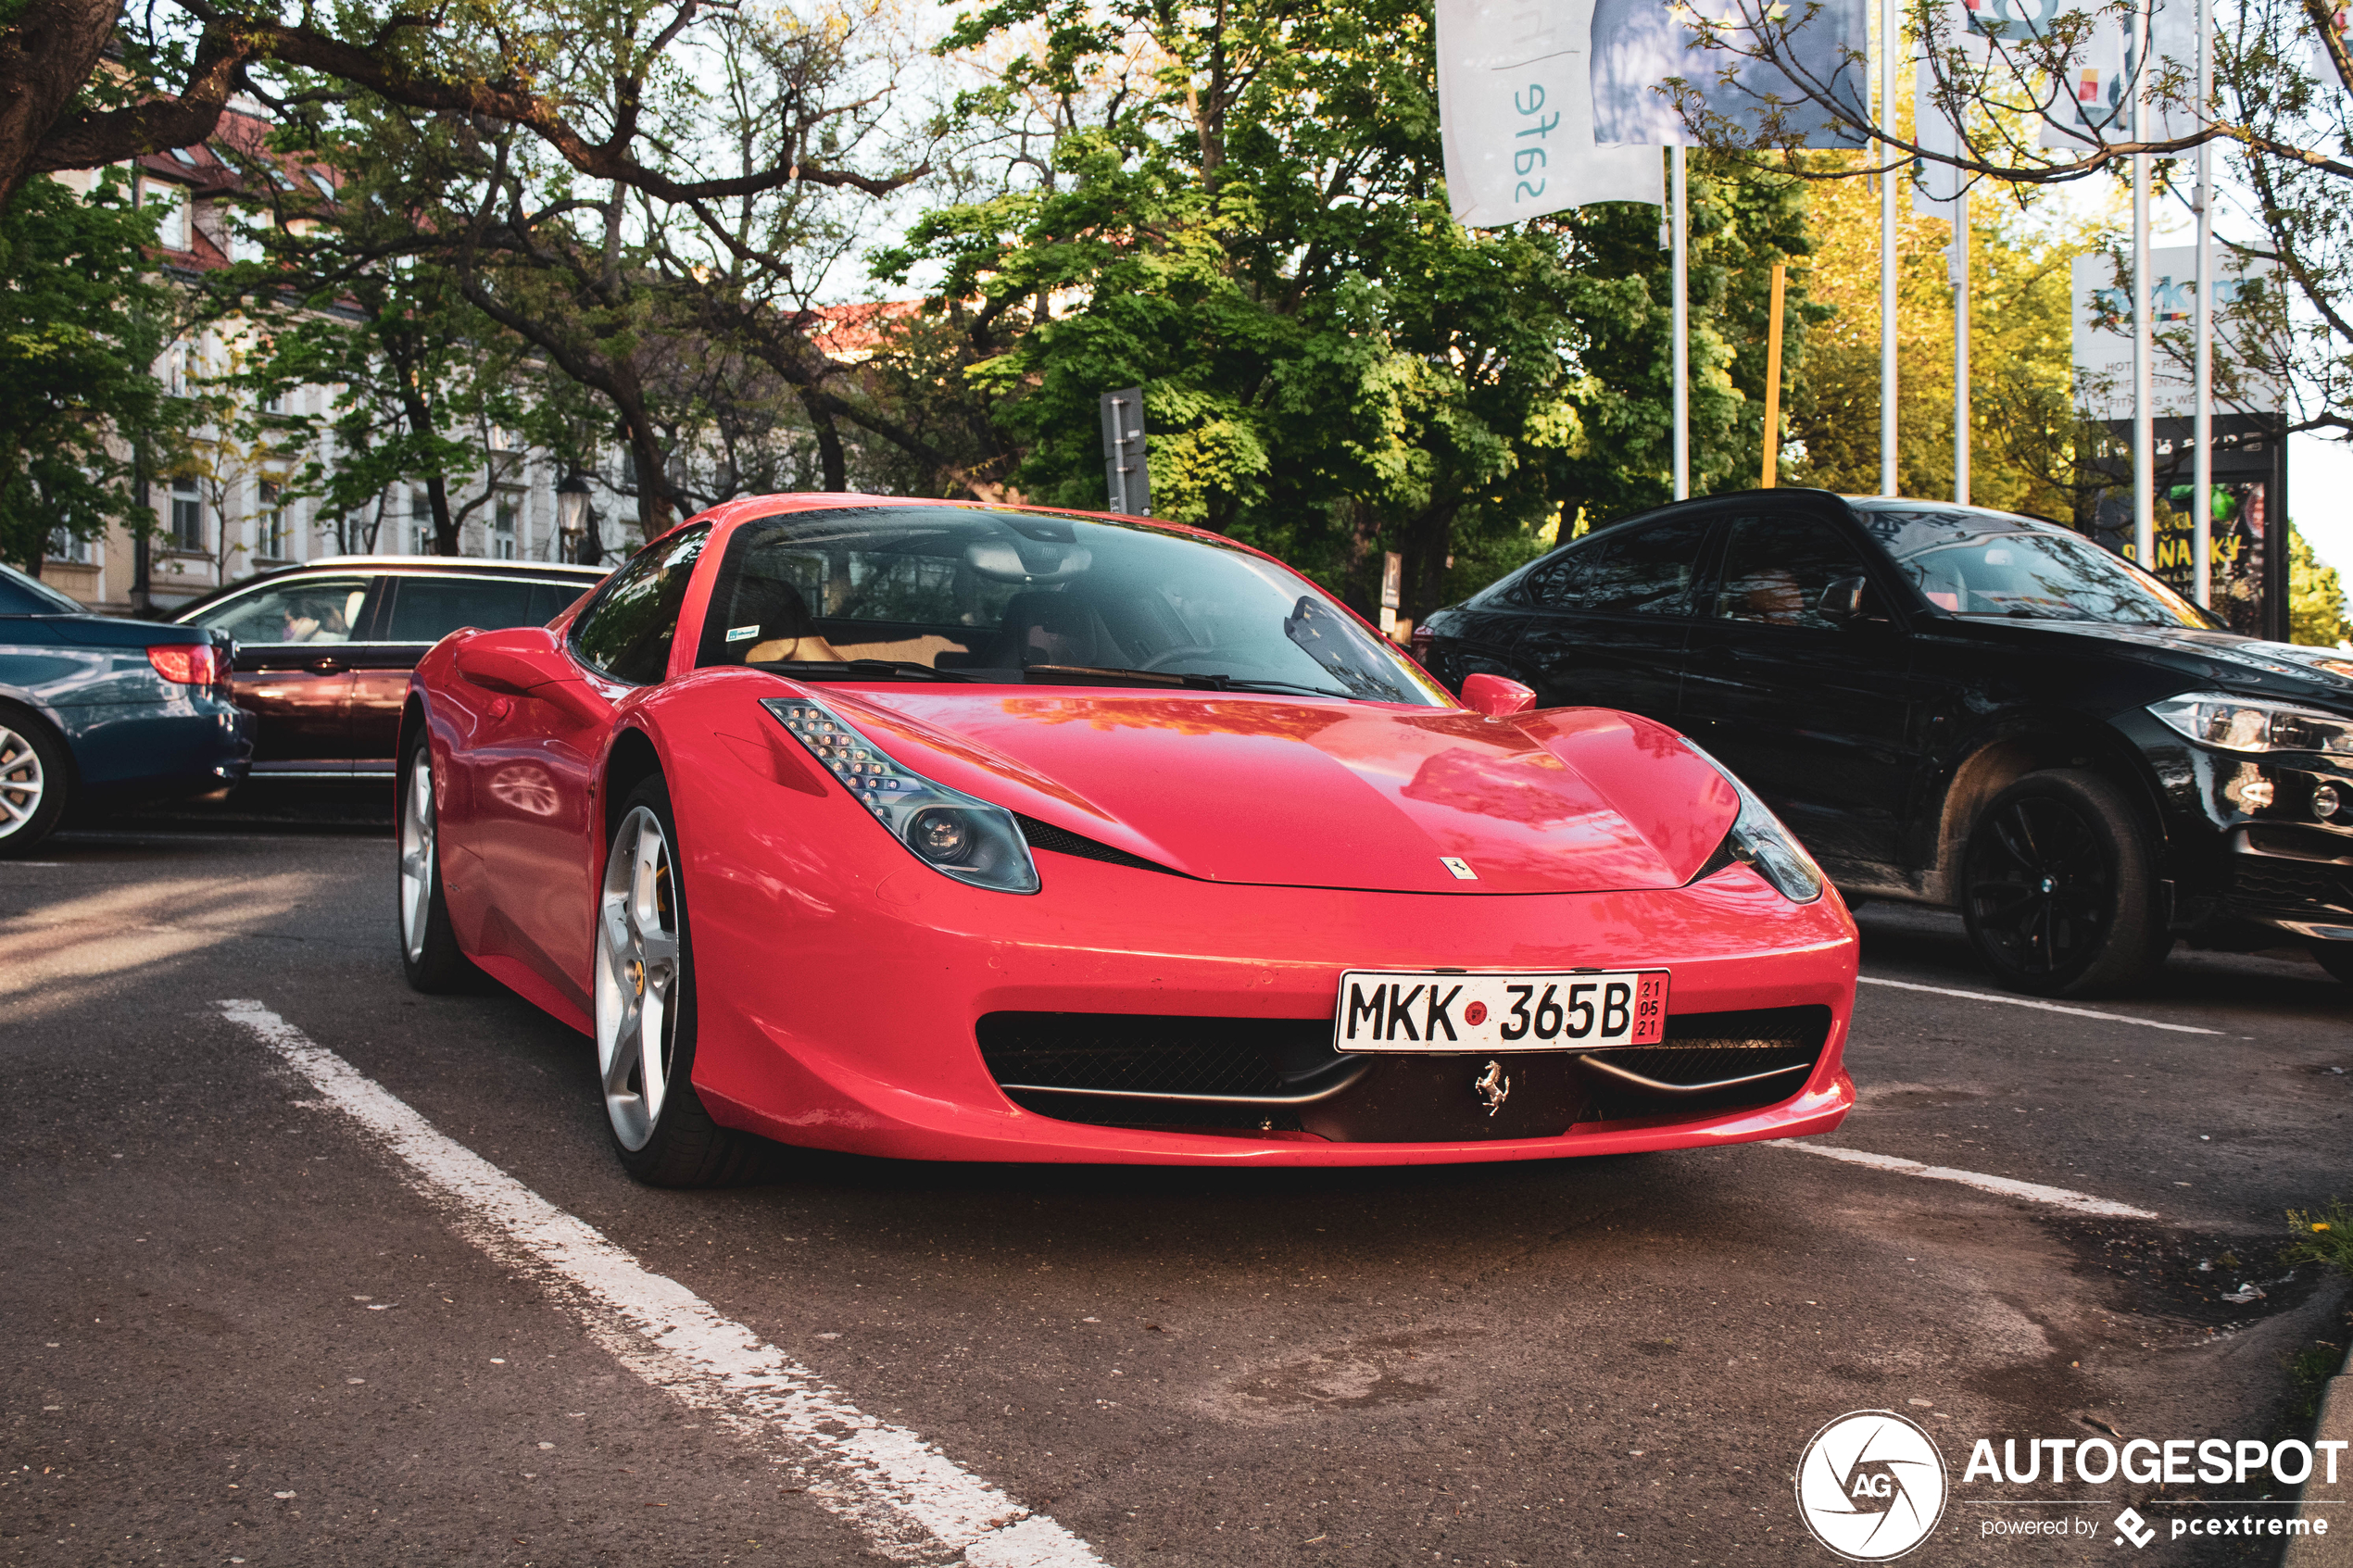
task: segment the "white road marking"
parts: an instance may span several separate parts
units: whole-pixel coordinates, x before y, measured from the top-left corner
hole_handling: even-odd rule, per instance
[[[422,1192],[447,1210],[469,1240],[539,1283],[579,1317],[589,1334],[645,1380],[731,1428],[806,1481],[809,1497],[854,1524],[883,1554],[899,1562],[983,1568],[1106,1568],[1083,1539],[962,1468],[916,1433],[870,1417],[815,1375],[672,1279],[651,1273],[628,1252],[446,1135],[411,1108],[256,1000],[219,1002],[228,1019],[247,1028],[331,1104],[384,1141]]]
[[[1795,1140],[1774,1140],[1774,1146],[1894,1173],[1965,1185],[1989,1193],[2042,1203],[2080,1213],[2103,1217],[2155,1220],[2160,1217],[2156,1212],[2066,1189],[1946,1167],[1927,1165],[1915,1160],[1861,1150]]]
[[[2224,1031],[2068,1006],[2023,997],[1971,991],[1869,976],[1858,976],[1858,984],[1879,985],[2013,1006],[2193,1035],[2221,1035]]]

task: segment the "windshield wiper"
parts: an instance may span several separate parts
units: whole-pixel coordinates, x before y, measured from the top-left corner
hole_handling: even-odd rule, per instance
[[[1342,690],[1280,681],[1194,672],[1157,671],[1117,668],[1036,664],[1026,667],[1024,674],[1033,678],[1042,676],[1051,684],[1141,684],[1179,689],[1250,692],[1285,692],[1352,699],[1352,694]]]
[[[971,681],[975,677],[960,671],[945,671],[912,661],[868,659],[843,660],[783,660],[762,661],[752,667],[786,674],[794,679],[915,679],[959,683]]]

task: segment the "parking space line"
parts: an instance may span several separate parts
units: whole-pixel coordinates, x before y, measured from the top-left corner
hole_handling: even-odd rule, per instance
[[[1879,985],[1986,1002],[1992,1002],[2104,1021],[2120,1022],[2172,1032],[2211,1035],[2223,1035],[2225,1031],[2062,1005],[2029,997],[1972,991],[1868,976],[1857,976],[1858,984]]]
[[[257,1000],[220,1001],[226,1018],[248,1030],[327,1100],[388,1146],[419,1190],[455,1215],[460,1234],[499,1260],[544,1284],[641,1378],[722,1423],[809,1481],[808,1496],[862,1530],[879,1552],[899,1562],[940,1563],[953,1559],[970,1568],[1105,1568],[1096,1551],[1066,1528],[964,1470],[918,1434],[869,1416],[818,1377],[672,1279],[650,1272],[630,1253],[446,1135],[410,1107]]]
[[[2084,1214],[2103,1217],[2155,1220],[2160,1217],[2156,1212],[2070,1190],[1998,1176],[1940,1166],[1931,1166],[1914,1160],[1861,1150],[1795,1140],[1774,1140],[1774,1146],[1885,1171],[1967,1185],[1996,1195],[2025,1199]]]

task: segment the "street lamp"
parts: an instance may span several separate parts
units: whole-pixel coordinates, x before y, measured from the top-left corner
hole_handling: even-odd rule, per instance
[[[558,525],[567,560],[580,562],[588,529],[590,489],[585,478],[575,470],[556,486]]]

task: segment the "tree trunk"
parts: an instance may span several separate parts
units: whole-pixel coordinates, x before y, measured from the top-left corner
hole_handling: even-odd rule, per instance
[[[451,511],[445,477],[436,471],[427,477],[426,487],[434,524],[434,554],[445,557],[456,557],[461,554],[459,525]]]
[[[117,0],[31,0],[0,34],[0,208],[6,206],[34,169],[35,155],[44,138],[94,69],[118,14]]]
[[[822,470],[822,483],[826,491],[838,494],[848,491],[845,452],[838,427],[831,409],[815,396],[812,388],[802,387],[799,395],[816,433]]]

